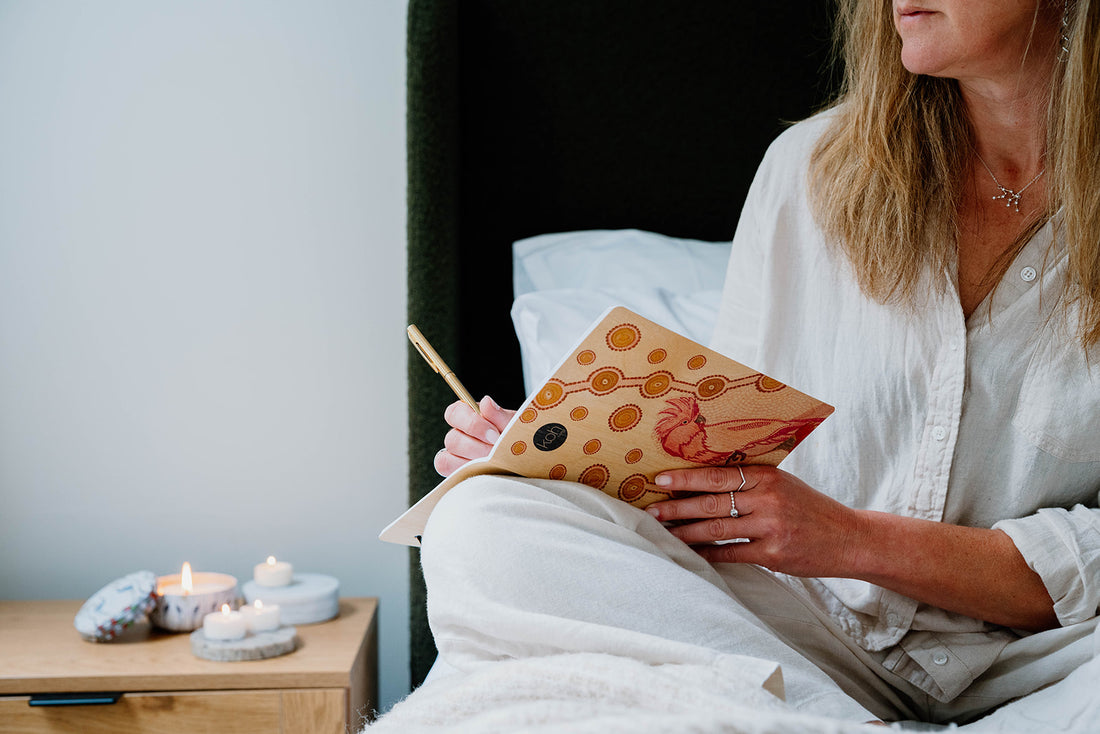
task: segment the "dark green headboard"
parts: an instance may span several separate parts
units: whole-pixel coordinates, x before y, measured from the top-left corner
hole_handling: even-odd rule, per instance
[[[639,228],[679,237],[718,241],[731,239],[745,192],[765,148],[786,122],[803,118],[827,98],[829,80],[825,70],[831,35],[829,2],[817,0],[409,0],[408,27],[408,320],[416,323],[477,399],[488,392],[505,406],[516,406],[524,398],[518,346],[510,324],[512,241],[540,233],[587,229]],[[431,461],[446,431],[441,412],[455,397],[413,351],[409,351],[410,503],[438,483]],[[412,682],[419,685],[436,655],[424,615],[424,592],[416,550],[411,551]]]

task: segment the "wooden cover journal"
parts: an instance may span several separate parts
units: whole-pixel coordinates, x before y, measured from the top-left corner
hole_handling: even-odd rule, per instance
[[[606,312],[515,415],[488,457],[470,462],[450,476],[379,535],[383,540],[417,546],[431,511],[444,493],[466,478],[484,474],[500,474],[581,482],[638,507],[673,496],[653,482],[658,472],[696,466],[750,464],[777,465],[833,411],[832,407],[619,306]]]

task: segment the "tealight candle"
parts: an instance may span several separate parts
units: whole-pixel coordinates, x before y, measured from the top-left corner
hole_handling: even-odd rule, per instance
[[[261,600],[257,599],[253,604],[241,607],[240,611],[246,620],[250,630],[255,633],[273,631],[279,628],[281,624],[279,607],[278,603],[265,605]]]
[[[254,580],[256,584],[266,587],[278,587],[290,585],[293,577],[293,566],[289,563],[282,561],[277,561],[274,556],[269,556],[264,563],[258,564],[254,567]]]
[[[232,611],[228,604],[224,604],[219,612],[213,612],[205,616],[203,620],[203,633],[208,640],[235,640],[243,638],[249,629],[245,618],[240,612]]]

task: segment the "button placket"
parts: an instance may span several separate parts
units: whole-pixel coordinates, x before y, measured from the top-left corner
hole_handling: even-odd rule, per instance
[[[929,395],[927,421],[915,474],[916,491],[911,501],[910,510],[915,516],[933,520],[942,519],[954,449],[954,438],[961,413],[961,406],[966,367],[966,327],[962,317],[961,307],[957,300],[944,299],[940,310],[941,333],[945,335],[928,385]]]

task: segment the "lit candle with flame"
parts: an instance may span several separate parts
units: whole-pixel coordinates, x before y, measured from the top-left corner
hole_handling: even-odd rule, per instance
[[[262,600],[257,599],[253,604],[241,607],[240,611],[245,618],[251,631],[255,633],[273,631],[279,628],[281,624],[279,604],[264,604]]]
[[[243,615],[239,612],[233,611],[228,604],[223,604],[221,610],[206,615],[203,620],[203,633],[208,640],[234,640],[243,638],[247,634],[248,625]]]
[[[157,577],[157,603],[150,616],[155,625],[164,629],[179,631],[191,631],[203,625],[203,615],[216,610],[225,602],[234,603],[237,597],[237,582],[234,577],[226,574],[205,572],[193,572],[189,562],[183,562],[180,574]]]
[[[269,556],[264,563],[257,564],[254,568],[254,580],[257,585],[268,587],[279,587],[289,585],[293,578],[293,565],[284,561],[277,561],[274,556]]]
[[[226,578],[223,574],[193,573],[189,562],[183,562],[181,574],[158,578],[158,595],[187,596],[202,594],[225,586]]]

